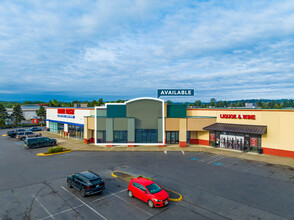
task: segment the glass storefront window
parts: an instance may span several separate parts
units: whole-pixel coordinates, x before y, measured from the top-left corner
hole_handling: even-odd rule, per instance
[[[231,149],[245,151],[250,151],[257,152],[261,147],[261,135],[244,134],[240,133],[224,132],[218,132],[210,131],[209,138],[209,145],[218,147]]]
[[[104,131],[98,130],[97,133],[97,143],[106,143],[106,131]]]
[[[114,131],[113,134],[113,143],[127,143],[127,131]]]
[[[158,130],[156,129],[136,129],[135,132],[135,142],[138,143],[158,143]]]
[[[214,131],[210,131],[209,136],[209,145],[211,146],[215,146],[215,132]]]
[[[187,131],[187,141],[186,139],[187,144],[190,144],[190,136],[191,132],[189,131]]]
[[[166,134],[167,140],[166,138],[166,143],[169,144],[178,144],[179,142],[179,131],[167,131]]]

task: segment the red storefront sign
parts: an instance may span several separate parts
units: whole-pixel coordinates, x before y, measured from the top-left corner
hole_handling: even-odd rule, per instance
[[[250,143],[251,146],[253,147],[257,147],[257,138],[251,138]]]
[[[74,115],[75,109],[66,109],[66,114]]]
[[[210,141],[215,141],[215,134],[213,133],[212,132],[209,136]]]
[[[220,118],[225,119],[249,119],[253,120],[257,119],[255,117],[255,115],[242,115],[238,114],[240,115],[234,114],[220,114]]]
[[[65,114],[74,115],[75,109],[58,109],[57,113],[58,111],[58,114]]]

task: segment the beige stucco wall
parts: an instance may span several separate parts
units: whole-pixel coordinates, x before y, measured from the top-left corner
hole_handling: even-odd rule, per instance
[[[213,109],[194,109],[192,110],[187,110],[187,116],[208,116],[217,117],[216,122],[219,123],[245,124],[254,125],[263,125],[267,126],[267,131],[262,137],[262,147],[269,148],[294,151],[294,142],[292,141],[292,137],[294,133],[294,110],[235,110]],[[230,119],[220,118],[220,114],[255,115],[255,120],[245,119]],[[209,136],[207,133],[206,140],[208,140]],[[203,138],[197,137],[201,140]],[[198,136],[201,134],[198,132]]]
[[[95,121],[93,117],[89,117],[87,118],[88,120],[88,129],[93,130],[95,130]]]
[[[216,123],[216,118],[188,118],[187,121],[187,130],[190,131],[203,131],[203,127],[205,127],[214,123]]]
[[[179,122],[180,118],[166,118],[165,121],[165,130],[168,131],[179,131]]]

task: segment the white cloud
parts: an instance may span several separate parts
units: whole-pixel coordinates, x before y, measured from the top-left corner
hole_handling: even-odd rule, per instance
[[[197,99],[223,98],[256,98],[270,96],[274,98],[284,96],[285,98],[293,96],[294,78],[294,42],[292,37],[294,33],[294,2],[260,1],[256,2],[240,1],[230,1],[230,4],[217,1],[170,1],[166,2],[150,1],[93,1],[89,0],[65,2],[54,1],[13,3],[6,1],[0,4],[0,90],[25,93],[37,91],[41,88],[45,92],[76,93],[76,88],[82,88],[79,95],[96,94],[102,96],[107,94],[133,96],[142,94],[154,96],[156,88],[194,88],[199,91]]]

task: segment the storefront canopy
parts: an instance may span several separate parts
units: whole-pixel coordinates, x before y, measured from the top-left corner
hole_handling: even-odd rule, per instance
[[[261,135],[265,133],[267,128],[267,126],[253,125],[236,124],[222,123],[215,123],[213,124],[212,124],[203,128],[203,130],[215,131],[232,132],[240,133],[255,134]]]

